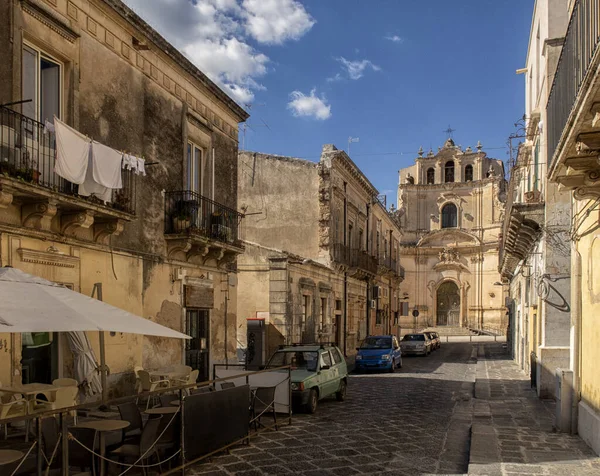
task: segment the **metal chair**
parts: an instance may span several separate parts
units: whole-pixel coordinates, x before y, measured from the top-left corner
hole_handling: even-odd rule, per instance
[[[145,392],[151,392],[159,388],[164,388],[169,387],[169,379],[157,380],[153,381],[148,371],[143,370],[139,370],[138,375],[140,379],[141,384],[140,393]],[[146,405],[146,410],[149,405],[151,400],[157,396],[149,396]]]
[[[135,402],[128,402],[117,406],[121,419],[125,421],[129,422],[129,426],[123,430],[123,441],[134,439],[139,439],[142,432],[143,424],[142,417],[139,408]]]
[[[111,452],[111,455],[118,457],[119,461],[131,460],[135,462],[143,455],[145,456],[138,462],[145,466],[153,456],[158,456],[158,452],[155,443],[158,435],[158,431],[161,424],[162,416],[158,416],[148,420],[142,431],[138,444],[124,444]],[[146,467],[142,468],[144,476],[148,473]],[[159,465],[160,472],[162,473],[162,469]]]
[[[275,406],[275,393],[276,387],[258,387],[253,393],[252,397],[251,414],[250,424],[254,423],[255,431],[258,431],[258,426],[260,425],[265,426],[261,424],[260,420],[263,415],[270,412],[274,421],[275,429],[278,430]]]

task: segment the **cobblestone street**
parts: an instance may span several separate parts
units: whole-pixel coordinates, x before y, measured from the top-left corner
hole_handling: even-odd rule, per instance
[[[474,347],[466,344],[443,344],[441,349],[426,357],[404,357],[404,367],[393,374],[352,375],[349,381],[347,401],[341,403],[331,399],[320,402],[316,415],[295,414],[292,427],[282,425],[279,431],[269,431],[251,440],[251,447],[242,447],[232,450],[230,455],[214,458],[211,463],[196,467],[196,474],[221,475],[303,474],[309,475],[393,474],[466,473],[468,463],[469,431],[471,415],[470,405],[475,375],[475,361],[472,357]]]
[[[212,476],[296,474],[308,476],[368,474],[387,475],[462,474],[493,475],[526,474],[598,474],[600,462],[579,438],[552,432],[552,404],[539,401],[529,387],[528,380],[506,356],[501,344],[444,343],[441,349],[426,357],[404,357],[404,367],[393,374],[350,375],[347,401],[341,403],[331,399],[320,402],[316,415],[294,414],[293,425],[282,424],[279,431],[268,431],[251,439],[250,446],[241,446],[189,470],[189,474]]]

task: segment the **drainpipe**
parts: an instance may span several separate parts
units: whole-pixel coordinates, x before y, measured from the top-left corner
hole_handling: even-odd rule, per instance
[[[348,309],[347,300],[347,272],[344,272],[344,307],[343,330],[343,350],[344,356],[347,356],[347,347],[346,343],[347,337],[347,313]],[[348,183],[344,182],[344,207],[343,224],[344,232],[343,237],[345,250],[347,246],[347,184]]]
[[[225,363],[227,367],[228,363],[228,311],[229,289],[229,271],[226,274],[226,288],[224,308],[224,319],[225,333],[224,337],[225,359]]]
[[[573,393],[571,413],[571,434],[577,434],[578,424],[578,404],[580,400],[581,374],[581,320],[582,310],[581,295],[582,273],[581,255],[577,248],[577,240],[573,239],[571,248],[572,264],[571,304],[571,351],[570,360],[573,373]]]
[[[366,281],[366,313],[367,333],[367,337],[371,332],[371,317],[370,298],[369,300],[370,294],[371,281],[367,276]],[[366,205],[366,216],[367,214],[366,223],[366,252],[368,256],[369,250],[370,237],[369,233],[370,215],[370,205],[368,202]]]

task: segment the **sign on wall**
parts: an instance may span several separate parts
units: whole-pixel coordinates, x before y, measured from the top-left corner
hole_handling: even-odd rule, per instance
[[[184,285],[185,297],[185,307],[200,308],[207,308],[209,309],[214,308],[214,289],[212,288],[201,286],[194,286]]]

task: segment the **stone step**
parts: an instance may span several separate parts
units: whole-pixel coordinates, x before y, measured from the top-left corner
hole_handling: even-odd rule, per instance
[[[430,332],[437,332],[441,336],[469,336],[474,334],[470,329],[461,327],[430,327],[423,330]]]

